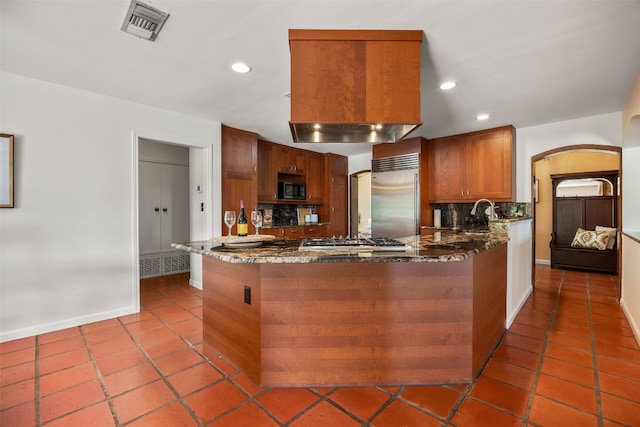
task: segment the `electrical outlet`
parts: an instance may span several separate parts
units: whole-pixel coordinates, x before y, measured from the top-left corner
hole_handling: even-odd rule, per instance
[[[244,288],[244,302],[247,304],[251,305],[251,287],[247,285],[245,285]]]

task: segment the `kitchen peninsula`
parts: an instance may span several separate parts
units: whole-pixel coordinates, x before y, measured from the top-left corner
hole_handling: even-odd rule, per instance
[[[443,232],[435,235],[398,239],[411,246],[410,250],[400,252],[347,250],[327,251],[299,250],[300,241],[277,239],[255,248],[241,249],[226,248],[210,241],[173,244],[175,248],[203,255],[203,332],[204,342],[262,386],[353,386],[469,383],[478,373],[499,341],[505,329],[505,307],[507,272],[507,238],[504,234]]]

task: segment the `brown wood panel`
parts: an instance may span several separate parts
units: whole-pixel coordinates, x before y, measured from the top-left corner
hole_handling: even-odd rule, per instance
[[[269,142],[260,140],[258,143],[258,194],[258,201],[269,203],[277,200],[277,171],[272,160],[273,144]]]
[[[512,201],[515,187],[515,139],[511,134],[514,128],[508,127],[480,133],[474,133],[467,138],[466,151],[466,187],[469,191],[471,199],[487,198],[493,201]]]
[[[339,41],[329,43],[322,41],[305,40],[290,43],[291,61],[291,120],[298,122],[333,122],[352,121],[356,120],[355,112],[356,104],[360,103],[364,112],[363,98],[365,90],[356,91],[357,84],[361,84],[365,73],[364,50],[363,42]],[[360,44],[360,51],[356,48]]]
[[[395,30],[391,31],[387,30],[339,30],[327,29],[323,30],[309,29],[289,29],[289,40],[335,40],[339,41],[354,40],[366,41],[368,40],[389,41],[393,40],[398,41],[417,41],[421,42],[423,39],[423,30]]]
[[[472,371],[474,376],[478,374],[499,342],[505,330],[506,312],[507,259],[507,244],[503,244],[497,247],[479,254],[473,257],[473,360]]]
[[[326,123],[420,123],[420,44],[422,40],[422,32],[371,31],[343,30],[334,31],[290,30],[291,76],[291,122]],[[371,40],[364,39],[368,35],[375,38]]]
[[[394,143],[387,143],[377,144],[372,147],[372,158],[377,159],[415,153],[422,153],[423,147],[423,143],[427,141],[423,137],[407,138]],[[424,156],[428,155],[425,151]]]
[[[554,231],[556,244],[571,244],[578,228],[584,227],[584,205],[582,199],[570,198],[559,198],[556,200],[555,213],[555,221]]]
[[[232,264],[204,257],[203,317],[205,342],[263,386],[305,386],[469,383],[477,373],[504,332],[506,287],[506,244],[460,262],[422,263],[327,263],[295,264]],[[243,303],[244,285],[252,286],[252,305]]]
[[[615,200],[615,196],[606,196],[604,197],[596,197],[584,199],[585,209],[585,226],[587,230],[595,230],[595,226],[615,227],[615,207],[614,209]]]
[[[421,123],[420,74],[420,44],[413,41],[368,41],[366,45],[366,78],[362,81],[366,82],[366,113],[363,118],[369,123],[383,122],[388,123]]]
[[[260,319],[260,281],[259,266],[255,264],[234,264],[221,261],[208,257],[203,257],[203,333],[205,343],[230,360],[256,382],[260,381],[261,350]],[[244,284],[251,286],[252,305],[244,304]]]
[[[270,384],[291,385],[303,383],[320,385],[339,384],[363,385],[368,384],[408,384],[412,383],[465,381],[470,379],[471,325],[471,262],[463,262],[452,272],[435,263],[409,264],[405,263],[327,264],[289,265],[285,268],[269,265],[263,265],[262,321],[263,341],[263,381]],[[467,354],[467,364],[460,363]]]
[[[240,200],[244,200],[245,206],[245,210],[248,214],[253,208],[257,206],[257,174],[251,174],[222,171],[222,181],[223,185],[222,192],[222,213],[226,210],[234,210],[238,216],[240,209]],[[221,213],[222,231],[225,235],[228,230],[225,224],[223,215]],[[237,222],[231,231],[235,233]]]
[[[223,125],[221,131],[221,148],[222,170],[231,172],[252,173],[257,173],[257,134]]]
[[[429,198],[431,202],[450,201],[458,201],[465,197],[464,191],[465,187],[465,171],[466,165],[465,160],[466,138],[463,136],[454,136],[452,137],[440,138],[429,141],[429,158],[431,162],[431,167],[429,170]]]
[[[324,155],[320,153],[308,151],[307,154],[307,164],[305,168],[306,172],[306,185],[307,199],[309,203],[323,203],[324,171]]]

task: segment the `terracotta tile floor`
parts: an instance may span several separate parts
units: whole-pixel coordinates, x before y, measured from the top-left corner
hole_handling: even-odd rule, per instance
[[[640,349],[619,306],[615,303],[614,276],[536,267],[536,289],[480,374],[472,385],[273,389],[260,388],[211,350],[203,348],[201,320],[202,312],[201,292],[189,286],[186,274],[145,280],[141,284],[141,313],[0,344],[0,426],[29,426],[259,426],[378,426],[599,426],[640,425]]]

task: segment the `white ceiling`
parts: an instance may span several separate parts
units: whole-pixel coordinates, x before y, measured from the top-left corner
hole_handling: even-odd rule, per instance
[[[640,0],[445,0],[441,1],[371,0],[152,0],[152,5],[171,14],[155,43],[140,39],[119,30],[129,5],[129,0],[0,0],[0,67],[5,71],[213,120],[258,133],[265,139],[293,146],[289,128],[289,68],[288,29],[423,29],[421,88],[423,125],[413,134],[431,138],[510,124],[518,128],[621,110],[640,66]],[[351,155],[370,151],[368,144],[296,144],[302,148]],[[250,74],[240,75],[230,71],[231,63],[243,60],[254,68]],[[455,79],[460,85],[452,91],[444,93],[437,88],[443,79]],[[492,115],[488,121],[478,122],[473,118],[482,111]]]

